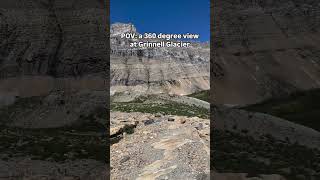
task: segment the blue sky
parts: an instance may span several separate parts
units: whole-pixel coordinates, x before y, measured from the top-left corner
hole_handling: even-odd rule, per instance
[[[152,32],[170,34],[168,33],[180,34],[187,33],[200,34],[200,41],[209,41],[210,33],[210,0],[110,0],[110,17],[111,23],[119,22],[124,23],[131,23],[135,25],[139,33]]]

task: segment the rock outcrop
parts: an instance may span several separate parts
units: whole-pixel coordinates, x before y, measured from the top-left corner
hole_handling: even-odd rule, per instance
[[[111,179],[138,179],[136,180],[153,179],[209,179],[210,160],[209,155],[210,151],[209,147],[210,138],[209,134],[210,128],[210,124],[208,119],[203,119],[194,117],[174,116],[166,116],[142,113],[135,112],[131,113],[111,112],[111,138],[113,144],[111,146]]]

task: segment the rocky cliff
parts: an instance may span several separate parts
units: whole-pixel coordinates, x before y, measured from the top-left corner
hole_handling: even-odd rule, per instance
[[[52,0],[0,1],[0,136],[1,140],[0,155],[0,179],[103,179],[107,178],[105,157],[106,153],[105,123],[107,116],[107,104],[109,91],[105,90],[108,83],[109,57],[107,53],[109,46],[107,38],[108,34],[106,12],[107,6],[104,1],[78,0],[72,1]]]
[[[312,0],[308,1],[298,0],[294,0],[274,1],[276,0],[262,1],[241,0],[239,1],[228,0],[226,1],[215,1],[213,5],[214,11],[214,25],[213,30],[215,33],[213,38],[214,44],[214,49],[213,67],[211,76],[214,83],[214,92],[212,101],[216,103],[229,104],[249,104],[258,102],[267,98],[278,97],[298,91],[316,88],[320,88],[320,63],[319,59],[320,51],[319,45],[320,37],[320,5],[318,1]]]
[[[318,1],[312,0],[307,1],[299,0],[283,0],[279,1],[273,0],[218,0],[213,3],[211,9],[214,16],[212,30],[213,41],[211,45],[213,52],[211,62],[212,93],[211,100],[212,104],[224,104],[224,106],[211,106],[213,127],[210,134],[213,139],[211,146],[212,169],[218,173],[211,176],[221,179],[319,179],[319,160],[318,156],[320,152],[319,132],[315,130],[313,126],[306,127],[296,124],[298,121],[289,122],[290,118],[285,119],[269,115],[255,112],[248,112],[246,108],[240,108],[236,105],[244,106],[257,103],[267,99],[275,99],[287,97],[294,92],[319,88],[320,71],[320,63],[319,59],[320,51],[319,45],[320,35],[320,5]],[[309,112],[310,107],[295,96],[290,100],[295,103],[286,106],[282,102],[281,110],[287,107],[288,112],[292,113],[292,117],[299,117],[301,121],[312,122],[305,116],[298,113],[313,114]],[[276,110],[279,106],[274,105],[271,110]],[[316,107],[313,116],[318,117]],[[294,108],[297,103],[302,110]],[[269,178],[264,175],[269,174]]]
[[[23,96],[46,95],[51,91],[59,89],[87,89],[90,85],[94,89],[105,89],[108,64],[108,59],[107,50],[109,46],[107,39],[106,24],[108,23],[106,19],[106,4],[102,1],[79,0],[67,2],[59,0],[30,0],[21,2],[16,0],[0,2],[0,94],[6,96]],[[66,88],[66,84],[71,85]]]
[[[111,25],[111,32],[110,36],[111,46],[111,92],[122,92],[126,91],[140,93],[158,93],[189,94],[201,90],[205,90],[209,89],[209,56],[210,56],[208,44],[202,43],[193,43],[192,47],[186,48],[146,48],[142,49],[133,48],[129,48],[129,42],[138,41],[138,39],[124,39],[120,37],[121,34],[128,32],[139,34],[133,24],[127,24],[117,23]],[[144,38],[140,41],[146,41]]]

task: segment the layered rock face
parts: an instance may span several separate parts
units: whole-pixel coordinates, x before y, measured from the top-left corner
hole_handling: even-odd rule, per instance
[[[129,48],[129,42],[140,41],[139,39],[124,39],[120,37],[121,34],[129,32],[139,34],[133,25],[129,24],[116,23],[116,24],[111,25],[111,79],[111,92],[122,92],[126,91],[138,93],[166,93],[183,95],[192,93],[201,90],[205,90],[209,89],[209,56],[210,56],[208,44],[202,43],[192,43],[192,47],[184,48],[144,48],[139,49]],[[142,41],[147,41],[144,38]]]
[[[46,0],[42,1],[30,0],[21,2],[16,0],[5,2],[0,2],[0,69],[0,93],[9,96],[8,92],[14,93],[14,96],[24,96],[45,95],[57,89],[71,88],[64,85],[69,84],[75,89],[83,89],[87,88],[89,83],[95,87],[94,89],[105,89],[105,77],[107,73],[108,65],[108,61],[107,50],[109,46],[106,40],[106,24],[105,13],[106,5],[101,1],[80,0],[72,2]]]
[[[106,14],[107,5],[103,1],[79,0],[72,1],[54,0],[12,0],[0,2],[0,135],[1,139],[0,158],[1,170],[0,179],[104,179],[108,177],[106,171],[105,153],[106,142],[104,125],[106,121],[107,113],[108,92],[106,87],[108,83],[109,57],[107,53],[109,46],[107,39],[108,32]],[[94,125],[87,125],[90,120]]]
[[[246,0],[240,1],[228,1],[216,1],[213,5],[215,19],[214,32],[214,46],[215,56],[213,60],[213,70],[211,76],[214,82],[214,92],[212,101],[220,104],[249,104],[258,102],[267,98],[282,96],[296,91],[312,89],[320,87],[320,63],[319,59],[320,51],[319,45],[320,39],[320,34],[319,30],[320,26],[320,5],[318,1],[287,0],[281,1],[250,1]]]

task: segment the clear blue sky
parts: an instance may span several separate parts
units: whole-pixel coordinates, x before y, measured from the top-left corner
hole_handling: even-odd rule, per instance
[[[111,23],[119,22],[122,23],[131,23],[135,25],[139,33],[151,32],[160,33],[173,33],[177,34],[188,33],[200,34],[200,41],[209,41],[210,33],[210,0],[110,0],[110,17]]]

